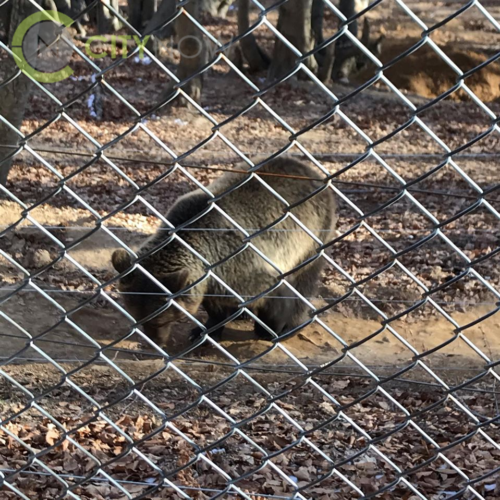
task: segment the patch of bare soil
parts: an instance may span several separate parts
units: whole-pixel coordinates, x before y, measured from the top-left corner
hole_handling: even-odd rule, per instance
[[[84,94],[62,113],[41,89],[34,88],[22,130],[44,161],[25,151],[16,156],[8,188],[15,198],[0,201],[0,328],[1,336],[0,421],[0,468],[7,478],[0,488],[0,500],[19,498],[8,486],[12,485],[30,499],[51,499],[70,492],[85,500],[166,499],[214,497],[232,481],[254,500],[270,495],[291,496],[298,485],[306,499],[349,500],[386,488],[376,499],[445,499],[471,487],[486,500],[500,499],[495,471],[499,464],[498,385],[493,373],[500,358],[498,300],[500,285],[498,159],[500,141],[489,114],[459,90],[419,113],[419,122],[411,121],[413,111],[386,86],[378,83],[347,99],[329,119],[303,133],[313,123],[334,109],[331,95],[310,81],[284,81],[256,101],[253,90],[222,61],[206,72],[202,106],[222,128],[193,110],[173,108],[162,116],[152,116],[139,127],[131,127],[137,116],[111,92],[102,91],[103,118],[97,121],[87,105],[93,94],[92,68],[74,56],[74,78],[47,87],[62,103]],[[339,197],[339,228],[343,236],[325,252],[329,256],[318,296],[308,298],[317,307],[331,306],[296,336],[278,344],[254,340],[249,321],[230,324],[218,348],[208,341],[192,352],[187,344],[188,320],[177,325],[166,349],[170,359],[139,337],[122,311],[109,259],[120,240],[133,248],[156,229],[160,220],[178,196],[196,188],[193,179],[206,186],[224,170],[240,161],[228,141],[254,161],[290,145],[290,127],[298,134],[289,152],[308,162],[298,145],[313,154],[331,175]],[[432,33],[432,39],[463,72],[476,68],[494,53],[500,34],[475,6]],[[383,71],[417,108],[456,85],[458,75],[427,45]],[[129,59],[106,73],[106,81],[142,114],[150,110],[170,81],[164,70],[155,63],[148,65]],[[422,31],[396,2],[381,2],[370,14],[375,34],[384,27],[387,36],[382,61],[388,63],[418,40]],[[499,73],[494,62],[465,78],[468,86],[498,116]],[[430,27],[457,10],[457,2],[404,2]],[[236,14],[233,10],[225,21],[207,20],[207,29],[224,43],[236,34]],[[263,48],[272,51],[273,33],[262,25],[254,34]],[[106,156],[86,166],[96,148],[86,134],[105,145],[123,136],[104,151]],[[177,170],[168,173],[171,156],[161,142],[177,155],[192,151]],[[332,14],[325,16],[325,31],[335,33],[339,21]],[[357,86],[333,84],[335,95],[345,97]],[[170,50],[161,61],[175,71],[176,54]],[[247,75],[259,89],[266,85],[265,74]],[[353,163],[368,148],[381,157]],[[487,0],[481,2],[499,19],[500,8]],[[443,143],[456,154],[445,162]],[[47,467],[63,477],[65,484],[47,472]],[[222,493],[221,498],[243,498],[238,494]],[[104,66],[114,62],[108,57],[98,60]],[[288,123],[285,128],[269,110]]]
[[[400,89],[427,98],[434,98],[443,94],[456,85],[460,77],[456,69],[465,73],[472,71],[463,81],[472,92],[480,99],[485,102],[490,102],[500,98],[500,66],[494,61],[488,64],[483,64],[491,58],[487,54],[455,47],[451,45],[440,47],[441,54],[427,44],[398,61],[397,58],[419,42],[419,38],[399,41],[387,40],[380,59],[384,65],[397,61],[384,71],[384,75]],[[355,81],[362,83],[370,78],[373,74],[373,70],[366,70],[356,76]],[[468,95],[464,92],[456,92],[450,97],[454,100],[468,100]]]
[[[319,364],[335,361],[342,365],[356,366],[357,361],[368,367],[390,366],[402,368],[412,363],[416,356],[423,355],[428,367],[439,369],[458,365],[463,368],[479,368],[500,356],[500,345],[497,340],[500,333],[500,322],[496,316],[488,315],[493,308],[483,307],[468,308],[465,312],[451,312],[451,319],[457,326],[444,317],[408,314],[389,322],[384,328],[382,317],[375,317],[358,303],[352,306],[358,314],[327,311],[318,315],[316,321],[303,329],[296,335],[277,344],[255,339],[251,321],[235,321],[226,327],[218,350],[209,340],[193,351],[188,340],[189,332],[195,325],[186,321],[175,326],[171,336],[164,348],[169,355],[201,359],[225,364],[232,363],[229,354],[241,362],[252,361],[270,368],[276,365],[290,365],[295,357],[307,364]],[[4,362],[37,361],[51,360],[55,362],[90,361],[101,351],[117,362],[136,359],[148,360],[159,356],[138,333],[133,333],[133,322],[128,320],[119,311],[120,297],[112,292],[108,301],[88,294],[72,293],[69,297],[56,291],[47,292],[45,297],[33,289],[26,289],[3,303],[0,321],[2,332],[2,358]],[[328,305],[322,300],[316,299],[313,304],[319,308]],[[200,312],[199,319],[204,320],[204,314]]]

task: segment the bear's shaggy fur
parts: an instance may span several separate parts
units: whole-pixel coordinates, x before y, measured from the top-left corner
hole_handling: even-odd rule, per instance
[[[234,294],[249,302],[246,307],[251,311],[277,335],[287,332],[303,323],[308,318],[307,307],[299,298],[275,298],[294,296],[293,292],[285,285],[278,286],[280,274],[287,273],[317,254],[318,243],[299,226],[290,215],[294,216],[324,243],[332,240],[336,221],[336,205],[333,190],[321,180],[321,172],[298,161],[285,157],[269,161],[258,170],[261,179],[291,206],[289,207],[256,178],[242,173],[226,173],[207,187],[215,199],[199,188],[179,198],[167,214],[167,220],[177,228],[175,234],[185,242],[180,242],[171,231],[160,230],[138,249],[138,262],[173,294],[182,292],[173,300],[192,314],[196,314],[201,304],[210,317],[205,327],[213,329],[211,336],[222,332],[225,320],[237,311],[240,302]],[[142,320],[147,335],[159,344],[165,341],[172,323],[182,318],[184,314],[172,304],[168,295],[138,268],[121,278],[120,289],[129,293],[125,294],[126,306],[137,320]],[[305,297],[314,295],[324,259],[319,258],[286,276],[286,281]],[[122,273],[133,267],[134,263],[126,251],[121,249],[114,252],[112,262],[116,270]],[[256,334],[261,337],[269,336],[269,331],[256,321]],[[244,229],[251,235],[267,227],[263,232],[249,238],[237,227]],[[256,300],[250,300],[270,288],[270,293]],[[299,179],[285,176],[305,177],[309,179]],[[202,333],[200,328],[194,336]]]

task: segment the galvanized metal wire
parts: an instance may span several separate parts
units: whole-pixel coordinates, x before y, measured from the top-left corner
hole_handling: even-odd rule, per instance
[[[498,116],[467,86],[467,78],[481,67],[463,72],[430,37],[436,29],[474,7],[500,33],[500,25],[480,0],[458,5],[455,13],[435,26],[427,26],[404,0],[393,0],[421,30],[421,41],[385,65],[347,29],[352,22],[382,2],[378,0],[349,20],[331,0],[324,0],[325,7],[340,19],[340,30],[314,49],[313,53],[344,37],[377,67],[376,74],[363,88],[381,81],[408,110],[411,117],[396,130],[374,142],[344,111],[343,105],[356,97],[362,89],[357,89],[340,98],[304,64],[311,54],[302,54],[267,18],[284,0],[267,9],[257,0],[251,1],[259,11],[258,21],[243,34],[224,45],[184,8],[190,0],[178,2],[176,13],[165,24],[174,22],[178,16],[185,16],[217,47],[209,63],[183,82],[146,47],[144,52],[175,83],[171,96],[142,113],[106,80],[109,72],[137,55],[137,49],[103,70],[73,42],[70,47],[93,72],[92,83],[77,99],[101,85],[135,116],[126,132],[103,145],[72,117],[71,106],[76,99],[64,103],[42,83],[32,82],[58,109],[48,123],[66,120],[94,147],[93,152],[62,151],[34,143],[43,127],[26,136],[18,129],[19,144],[11,147],[13,156],[28,152],[59,180],[52,196],[62,192],[85,208],[96,220],[90,232],[68,245],[51,231],[60,227],[40,223],[32,212],[46,200],[28,205],[2,185],[0,192],[21,209],[21,219],[14,224],[1,226],[0,237],[25,224],[35,228],[59,248],[59,260],[66,259],[93,284],[93,290],[80,295],[83,300],[69,310],[54,298],[54,292],[73,292],[43,288],[35,280],[57,262],[31,273],[4,249],[0,254],[24,277],[16,286],[1,289],[0,316],[19,332],[15,337],[26,341],[23,349],[0,359],[0,377],[24,396],[28,404],[10,414],[0,415],[0,430],[14,442],[23,447],[28,458],[24,465],[10,464],[0,467],[0,486],[26,500],[17,481],[25,475],[49,476],[62,488],[56,499],[81,499],[81,486],[104,482],[111,485],[127,499],[159,498],[167,490],[188,499],[196,492],[206,493],[205,498],[279,498],[310,499],[307,489],[333,476],[350,489],[353,498],[373,499],[401,485],[415,498],[428,499],[414,483],[411,476],[438,458],[463,479],[463,488],[445,498],[485,498],[476,486],[500,469],[473,478],[447,457],[446,450],[476,435],[500,451],[500,443],[490,436],[488,425],[498,423],[500,415],[490,418],[473,411],[461,397],[461,391],[498,394],[496,390],[476,389],[473,384],[487,377],[499,382],[498,363],[468,337],[468,329],[500,310],[500,291],[476,269],[477,259],[470,258],[443,229],[448,224],[480,206],[499,221],[500,213],[486,197],[499,187],[482,188],[455,160],[478,155],[467,150],[487,134],[500,132]],[[205,332],[200,340],[183,352],[171,355],[143,334],[143,320],[137,321],[123,306],[115,293],[108,290],[119,276],[103,279],[94,275],[71,254],[71,250],[97,230],[102,231],[120,247],[137,256],[107,221],[134,203],[142,203],[163,223],[171,238],[181,240],[176,228],[144,195],[150,186],[162,180],[165,175],[145,188],[140,186],[121,169],[117,161],[146,162],[107,154],[113,146],[138,130],[148,135],[171,160],[150,162],[170,167],[165,176],[179,172],[214,199],[206,187],[190,173],[189,156],[216,139],[222,140],[234,156],[249,166],[251,175],[259,177],[258,165],[224,134],[223,126],[256,106],[262,106],[290,135],[289,143],[282,150],[269,152],[269,157],[277,157],[296,147],[318,169],[325,183],[357,216],[357,224],[337,237],[337,242],[355,229],[364,229],[389,252],[390,262],[358,281],[326,251],[333,242],[321,240],[298,220],[299,231],[305,231],[317,244],[318,254],[348,282],[347,293],[318,308],[282,277],[279,283],[288,287],[289,296],[308,305],[311,318],[301,328],[313,323],[323,328],[342,347],[338,357],[323,365],[308,365],[296,357],[282,341],[291,335],[275,336],[265,351],[243,363],[209,335],[211,331],[176,300],[181,294],[171,299],[174,306]],[[369,216],[348,197],[343,186],[359,183],[341,181],[336,177],[365,160],[377,162],[391,178],[396,186],[375,185],[370,187],[395,192],[391,199],[375,210],[376,214],[402,198],[423,213],[433,226],[428,233],[405,250],[397,251],[381,230],[371,226]],[[442,287],[429,288],[402,262],[402,257],[434,239],[443,243],[465,263],[460,273],[450,279],[475,278],[494,298],[494,310],[463,326],[444,308],[438,294]],[[381,318],[381,330],[400,342],[412,356],[411,363],[383,378],[358,358],[355,349],[375,335],[371,333],[360,342],[350,343],[323,320],[322,315],[343,301],[359,301]],[[378,154],[376,147],[411,125],[417,125],[443,152],[429,157],[441,160],[434,172],[450,167],[474,193],[439,192],[414,188],[428,173],[408,182],[385,161],[392,155]],[[217,384],[218,389],[240,375],[266,398],[266,407],[239,422],[224,410],[213,397],[214,388],[204,389],[189,373],[188,362],[205,363],[188,356],[200,344],[209,343],[229,361],[217,364],[229,370]],[[112,413],[113,406],[136,399],[161,418],[161,426],[193,447],[194,458],[168,472],[140,449],[142,444],[159,432],[136,440],[121,429]],[[78,171],[91,167],[96,158],[104,162],[134,189],[135,196],[103,217],[68,182],[74,174],[66,177],[51,162],[51,154],[79,155],[91,158]],[[276,395],[256,379],[255,372],[272,370],[258,362],[277,349],[290,361],[286,368],[273,370],[300,376],[300,384],[313,387],[336,409],[334,418],[306,430],[281,402],[285,394]],[[389,80],[384,71],[423,45],[430,47],[456,74],[456,85],[446,93],[419,107]],[[427,385],[440,391],[439,403],[452,403],[473,426],[473,430],[449,444],[439,444],[417,420],[422,412],[409,412],[388,389],[387,383],[395,381]],[[53,366],[62,376],[57,386],[67,386],[95,409],[92,417],[69,430],[39,402],[55,387],[38,391],[25,387],[5,368],[12,363],[37,359]],[[295,54],[296,64],[285,76],[260,88],[232,63],[226,52],[243,37],[265,27]],[[252,104],[220,122],[184,91],[185,83],[206,72],[223,60],[253,92]],[[460,88],[491,120],[487,132],[452,150],[422,118],[422,113]],[[301,130],[296,130],[265,101],[266,94],[301,71],[330,99],[330,111]],[[148,120],[167,103],[182,97],[213,125],[210,137],[179,156],[148,127]],[[320,163],[325,154],[311,153],[301,142],[302,135],[336,115],[365,143],[365,152],[334,156],[348,164],[334,176]],[[400,333],[393,322],[419,307],[430,306],[452,326],[453,334],[449,341],[423,353]],[[427,361],[430,355],[459,338],[483,361],[482,370],[468,381],[452,387]],[[378,305],[385,300],[370,299],[363,291],[363,285],[390,269],[395,269],[415,284],[422,296],[416,301],[400,301],[405,309],[390,317]],[[96,299],[102,300],[132,325],[125,336],[108,345],[103,345],[71,317]],[[34,336],[1,306],[24,292],[36,293],[58,312],[61,320],[40,334]],[[200,396],[173,416],[159,407],[152,396],[143,392],[143,385],[167,369],[173,371]],[[176,426],[175,419],[204,403],[230,426],[230,432],[216,443],[201,447]],[[278,452],[270,453],[245,433],[245,425],[269,410],[281,415],[296,431],[297,439]],[[375,438],[348,414],[351,406],[377,393],[404,417],[390,430]],[[95,364],[107,366],[128,383],[128,391],[118,396],[104,408],[78,384],[72,376]],[[383,440],[404,429],[412,429],[432,450],[432,457],[407,471],[379,448]],[[253,471],[233,476],[222,469],[208,453],[236,435],[261,453],[260,463]],[[340,471],[342,466],[369,451],[386,464],[395,478],[378,491],[365,491]],[[306,445],[328,464],[328,471],[306,485],[298,483],[273,459],[297,445]],[[333,370],[347,360],[359,370],[351,376],[365,377],[373,383],[370,392],[345,405],[318,382],[316,376],[340,373]],[[75,438],[75,430],[99,419],[104,420],[123,441],[125,450],[107,461],[99,460]],[[351,426],[365,442],[361,450],[337,457],[328,456],[314,441],[313,432],[335,420]],[[30,410],[36,410],[59,430],[60,436],[54,443],[37,450],[7,425]],[[73,474],[48,466],[44,459],[65,440],[95,464],[86,475]],[[443,221],[439,219],[413,195],[423,191],[431,194],[460,197],[472,201],[467,209]],[[133,453],[156,474],[154,481],[127,481],[113,477],[108,468],[121,458]],[[118,352],[155,357],[164,361],[164,367],[145,380],[136,381],[115,357]],[[266,467],[276,473],[292,492],[287,496],[246,491],[241,485],[253,474]],[[201,461],[221,476],[220,488],[185,487],[176,481],[176,474]],[[254,297],[236,293],[217,274],[217,266],[196,254],[208,268],[203,279],[214,278],[240,303],[240,311],[259,321],[248,307]],[[90,349],[94,354],[76,359],[77,363],[65,366],[74,359],[52,357],[44,349],[44,342]],[[220,212],[246,237],[245,244],[275,266],[251,241],[264,230],[239,227],[219,208]],[[71,327],[78,337],[76,342],[57,341],[47,337],[61,325]],[[116,347],[121,341],[136,334],[151,350],[142,352]],[[406,378],[407,373],[416,367],[426,373],[433,382],[421,382]],[[122,15],[102,0],[103,4],[132,33],[141,36]],[[141,265],[142,258],[136,259],[136,266],[167,295],[171,293]],[[143,485],[146,489],[138,495],[127,491],[127,484]],[[14,58],[12,49],[0,41],[0,50]],[[261,176],[260,181],[272,195],[283,201]],[[93,0],[81,15],[97,6],[100,0]],[[12,127],[2,115],[0,120]]]

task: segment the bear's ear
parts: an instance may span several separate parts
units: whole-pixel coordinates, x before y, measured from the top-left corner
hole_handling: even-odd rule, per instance
[[[129,269],[132,265],[132,260],[130,254],[123,249],[118,249],[113,252],[112,257],[112,264],[116,271],[122,273]]]
[[[181,270],[165,274],[161,277],[159,281],[167,288],[173,293],[175,293],[181,290],[187,286],[189,277],[189,272],[186,268]]]

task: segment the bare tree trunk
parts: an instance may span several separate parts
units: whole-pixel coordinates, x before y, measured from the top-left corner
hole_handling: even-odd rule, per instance
[[[19,74],[14,80],[0,88],[0,115],[18,130],[21,126],[31,90],[31,80],[23,74]],[[12,164],[14,149],[10,148],[2,148],[1,145],[10,146],[18,144],[20,136],[0,120],[0,183],[5,186]],[[9,40],[11,46],[13,35],[18,25],[27,17],[37,10],[29,0],[16,0],[12,5],[8,24]],[[13,59],[9,58],[6,62],[2,63],[3,69],[0,80],[4,81],[17,73],[18,68]],[[37,49],[37,36],[27,37],[26,54],[34,54]]]
[[[4,36],[0,38],[7,43],[9,39],[9,33],[10,23],[11,11],[13,3],[12,2],[8,2],[0,7],[0,29],[3,29],[4,33]]]
[[[71,0],[55,0],[56,6],[58,11],[66,15],[71,16],[72,12],[72,9]]]
[[[175,28],[176,36],[178,47],[180,54],[180,61],[177,70],[177,75],[180,81],[187,79],[197,72],[202,66],[208,62],[208,47],[201,33],[186,15],[182,14],[176,19]],[[183,85],[182,89],[187,94],[196,102],[200,103],[203,83],[203,75],[199,75]],[[183,7],[194,19],[199,19],[200,13],[200,0],[191,0]],[[172,94],[174,85],[172,84],[161,94],[160,101],[164,101]],[[187,100],[181,99],[175,103],[186,107],[189,104]],[[165,113],[165,108],[158,113]]]
[[[150,20],[154,17],[160,2],[159,0],[142,0],[142,20],[141,33],[143,28],[144,28]]]
[[[348,79],[355,69],[356,65],[357,52],[352,41],[345,35],[337,41],[335,51],[335,60],[333,65],[332,76],[335,81],[342,78]],[[339,9],[348,19],[360,12],[368,6],[368,0],[340,0]],[[354,36],[358,37],[358,19],[349,24],[349,30]]]
[[[177,35],[178,47],[181,57],[177,72],[177,76],[181,81],[189,77],[198,71],[202,66],[208,62],[208,53],[206,43],[198,29],[195,26],[184,14],[177,19],[175,28]],[[203,83],[203,74],[193,79],[183,86],[183,90],[198,103],[200,102]],[[192,0],[184,7],[194,19],[199,19],[201,8],[201,4],[200,0]]]
[[[202,12],[207,12],[211,15],[215,17],[225,17],[229,8],[234,0],[201,0],[200,8]]]
[[[313,49],[314,43],[311,22],[312,4],[313,0],[289,0],[280,6],[279,12],[278,29],[288,41],[304,54]],[[272,63],[269,69],[269,79],[275,79],[281,77],[292,69],[297,63],[297,55],[290,50],[279,38],[276,38]],[[305,64],[312,70],[316,72],[317,64],[314,57],[309,57]]]
[[[128,0],[128,21],[136,30],[141,31],[142,27],[142,0]]]
[[[86,31],[83,25],[84,21],[86,24],[89,20],[88,13],[81,17],[79,16],[82,11],[86,9],[86,4],[85,0],[61,0],[66,1],[70,3],[71,8],[70,9],[70,13],[68,14],[71,18],[76,20],[76,28],[80,36],[86,36]]]
[[[156,12],[152,14],[147,23],[144,32],[144,34],[148,35],[152,33],[156,30],[176,12],[176,0],[162,0]],[[174,23],[170,23],[162,29],[160,33],[156,33],[154,36],[162,39],[170,37],[174,34]]]
[[[74,26],[80,36],[85,36],[86,32],[77,16],[80,11],[77,7],[75,0],[41,0],[41,7],[45,10],[56,11],[62,14],[69,16],[71,19],[76,20]]]
[[[162,6],[156,7],[155,3],[160,3],[160,0],[128,0],[129,16],[129,20],[134,21],[130,23],[137,29],[140,30],[141,26],[143,27],[151,20],[156,11],[160,12]],[[215,17],[225,17],[229,8],[234,1],[235,0],[198,0],[200,3],[200,12],[206,12]],[[167,3],[173,4],[173,9],[175,9],[176,0],[163,0],[162,4]],[[142,25],[135,20],[141,19]],[[160,25],[161,21],[157,24]]]
[[[352,17],[360,12],[368,6],[370,0],[340,0],[339,9],[348,19]],[[358,38],[358,19],[349,24],[349,31]]]
[[[71,0],[71,6],[72,12],[71,17],[78,17],[81,12],[87,8],[87,5],[86,0]],[[89,21],[89,15],[85,14],[82,19],[79,20],[87,22]]]
[[[157,11],[153,10],[157,7],[156,2],[159,2],[160,0],[153,1],[147,0],[150,5],[146,7],[146,12],[142,14],[142,26],[147,18],[147,22],[144,28],[145,29],[140,31],[145,35],[151,35],[147,43],[147,48],[153,52],[156,56],[160,56],[160,40],[164,40],[172,37],[175,31],[174,27],[175,23],[171,22],[159,30],[160,27],[170,18],[175,14],[177,5],[176,0],[162,0],[158,7]]]
[[[330,77],[332,71],[334,58],[333,57],[335,44],[333,43],[315,53],[315,58],[318,64],[318,75],[321,81],[326,82]],[[313,0],[311,24],[316,47],[320,45],[324,42],[323,31],[324,11],[325,9],[323,0]]]
[[[108,5],[118,12],[119,10],[119,0],[102,0],[98,3],[97,18],[97,28],[99,34],[105,34],[112,33],[120,29],[121,25],[119,19],[115,16],[113,12],[107,8],[107,4]]]
[[[82,1],[85,5],[85,0],[42,0],[41,5],[44,10],[56,11],[68,16],[76,22],[74,26],[80,36],[85,36],[86,32],[81,22],[82,20],[78,18],[79,13],[86,7],[82,7]]]
[[[322,44],[323,40],[323,30],[324,8],[324,4],[323,0],[313,0],[311,16],[311,24],[314,37],[316,45]]]
[[[270,63],[270,58],[259,47],[252,32],[241,40],[240,43],[243,55],[249,66],[251,73],[269,68]],[[248,30],[250,26],[249,18],[250,10],[250,0],[239,0],[238,7],[238,13],[237,17],[238,21],[238,32],[240,35]]]
[[[328,83],[332,75],[333,68],[335,59],[335,42],[331,42],[325,49],[324,57],[321,62],[318,72],[318,77],[322,83]]]
[[[160,0],[128,0],[128,19],[130,23],[134,28],[142,33],[143,28],[154,18],[156,12],[157,6],[160,2]]]

